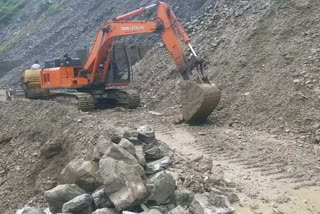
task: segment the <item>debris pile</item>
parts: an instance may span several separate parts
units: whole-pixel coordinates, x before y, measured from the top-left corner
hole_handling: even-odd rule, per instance
[[[179,177],[184,173],[178,173],[173,164],[177,158],[172,151],[171,151],[155,138],[154,128],[148,125],[144,125],[135,130],[127,129],[123,132],[119,131],[115,129],[111,129],[108,134],[109,138],[101,135],[89,159],[79,158],[71,160],[62,170],[58,176],[58,185],[44,192],[44,198],[48,205],[48,209],[40,209],[32,207],[26,207],[17,211],[16,214],[60,213],[89,214],[93,213],[98,214],[132,214],[136,213],[151,214],[182,214],[233,213],[234,209],[231,207],[229,199],[222,194],[212,191],[193,192],[187,189],[184,184],[185,177]],[[49,153],[51,157],[54,153]]]

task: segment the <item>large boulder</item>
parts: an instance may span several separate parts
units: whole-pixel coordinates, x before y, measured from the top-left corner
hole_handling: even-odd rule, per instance
[[[141,126],[137,129],[138,135],[138,139],[145,143],[153,143],[155,140],[155,134],[154,130],[151,126],[147,125],[143,125],[145,126]]]
[[[190,209],[193,214],[231,214],[234,212],[234,208],[231,205],[227,197],[213,193],[206,193],[202,194],[195,194],[194,199],[190,205]]]
[[[112,158],[116,160],[125,162],[126,163],[131,165],[138,164],[139,164],[138,160],[131,154],[119,145],[114,144],[108,148],[106,152],[105,150],[105,156]]]
[[[168,199],[170,196],[174,194],[176,187],[176,183],[173,177],[169,174],[164,171],[162,171],[158,173],[149,178],[146,183],[147,190],[149,193],[148,201],[150,201],[158,205],[164,204]]]
[[[101,208],[103,209],[98,209],[94,212],[90,214],[118,214],[118,213],[115,209],[105,208]]]
[[[92,193],[92,197],[94,202],[95,208],[109,208],[113,206],[113,205],[106,193],[104,192],[104,188],[103,186],[99,188]]]
[[[83,189],[88,192],[91,192],[102,185],[103,185],[103,183],[100,176],[99,171],[98,163],[91,161],[86,161],[82,159],[75,159],[68,163],[67,165],[62,171],[59,177],[59,182],[63,184],[76,184]]]
[[[92,156],[92,160],[96,162],[100,162],[99,161],[101,158],[105,153],[109,147],[113,145],[113,143],[109,140],[105,139],[107,138],[102,137],[101,136],[98,140],[96,147],[94,149]]]
[[[83,195],[78,196],[67,202],[63,205],[62,212],[66,213],[69,212],[76,213],[85,210],[91,211],[92,199],[91,195],[87,194],[83,194]]]
[[[105,156],[113,159],[119,161],[121,161],[129,165],[131,165],[143,178],[145,175],[144,168],[140,165],[138,160],[131,154],[125,150],[120,146],[115,144],[114,144],[105,152]]]
[[[135,148],[136,156],[135,156],[140,164],[140,165],[145,166],[146,166],[146,162],[145,155],[143,148],[140,144],[139,146],[135,146]]]
[[[134,166],[126,163],[127,162],[117,160],[110,157],[105,156],[99,161],[100,169],[100,173],[103,179],[104,183],[104,190],[118,211],[121,211],[134,205],[146,197],[147,193],[141,174]]]
[[[16,214],[44,214],[46,213],[42,210],[37,208],[31,207],[24,207],[24,208],[17,210]]]
[[[128,152],[133,155],[137,154],[136,153],[135,149],[134,144],[129,141],[128,139],[122,138],[120,142],[119,141],[119,146],[120,146],[126,150]]]
[[[147,164],[145,170],[146,174],[153,174],[169,167],[171,163],[171,161],[169,157],[164,157],[164,158],[148,163]]]
[[[62,210],[63,204],[71,200],[76,197],[85,193],[85,191],[78,186],[74,184],[67,184],[63,185],[59,185],[52,189],[47,191],[44,193],[45,199],[49,205],[49,208],[52,213],[60,213]]]

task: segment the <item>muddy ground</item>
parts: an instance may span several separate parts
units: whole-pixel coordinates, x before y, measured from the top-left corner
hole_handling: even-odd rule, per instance
[[[211,6],[205,5],[205,12],[184,25],[192,38],[196,50],[206,61],[206,71],[211,81],[217,83],[222,90],[222,102],[203,126],[174,125],[174,121],[181,109],[179,91],[182,80],[170,56],[161,44],[157,44],[134,68],[134,79],[131,87],[140,92],[142,99],[142,108],[134,110],[118,109],[100,110],[89,113],[80,112],[75,109],[50,102],[38,101],[15,101],[11,103],[3,101],[4,95],[0,90],[0,128],[1,132],[0,145],[1,158],[0,167],[0,213],[13,213],[15,209],[23,206],[27,200],[29,205],[44,205],[41,192],[56,184],[56,173],[72,158],[85,156],[94,146],[98,137],[106,133],[113,127],[136,127],[145,123],[154,126],[158,138],[168,145],[184,161],[182,165],[190,165],[193,169],[198,167],[193,160],[198,160],[200,156],[212,159],[217,176],[223,177],[227,180],[226,187],[234,189],[240,198],[240,202],[234,205],[237,209],[237,213],[271,213],[302,214],[320,213],[319,173],[320,169],[320,114],[319,105],[320,99],[319,78],[320,57],[319,37],[320,9],[318,0],[290,0],[282,1],[254,0],[244,1],[222,0],[212,2]],[[64,152],[56,158],[44,161],[40,156],[42,145],[50,140],[61,141],[64,146]],[[21,55],[43,57],[48,52],[38,53],[37,47],[47,47],[51,36],[45,34],[37,45]],[[62,43],[53,44],[55,52],[77,46],[77,42],[63,47],[63,43],[69,40],[67,35]],[[87,34],[81,32],[81,28],[76,25],[80,43],[89,39]],[[96,24],[102,22],[104,9],[101,8]],[[64,26],[56,30],[57,34],[65,32],[68,26]],[[12,73],[9,79],[18,79]],[[3,83],[9,84],[8,79],[2,79]],[[28,43],[30,35],[22,47]],[[15,53],[13,48],[8,53]]]
[[[1,131],[0,149],[1,153],[1,163],[0,202],[2,206],[2,213],[12,213],[16,209],[24,205],[27,200],[29,205],[44,205],[42,191],[50,188],[56,184],[57,171],[61,170],[68,161],[75,157],[84,157],[94,146],[97,138],[101,135],[106,134],[111,127],[130,127],[134,128],[144,124],[150,124],[155,128],[157,138],[168,145],[182,161],[181,167],[183,171],[188,163],[196,169],[198,157],[208,158],[213,161],[213,168],[217,178],[221,177],[226,180],[225,187],[235,190],[241,201],[234,204],[238,213],[285,213],[289,214],[320,213],[320,190],[319,175],[320,149],[319,145],[305,143],[288,136],[271,134],[242,127],[218,126],[215,122],[209,121],[201,126],[190,126],[185,124],[173,125],[171,116],[167,116],[162,112],[154,112],[143,108],[134,110],[120,108],[103,110],[87,113],[80,112],[72,107],[68,107],[48,101],[39,101],[19,100],[11,102],[0,101]],[[64,153],[50,160],[43,160],[40,155],[42,145],[49,140],[63,140]],[[197,176],[191,173],[190,178]]]

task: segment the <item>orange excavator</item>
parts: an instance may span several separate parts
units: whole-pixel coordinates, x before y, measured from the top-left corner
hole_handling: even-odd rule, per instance
[[[129,90],[122,89],[121,86],[125,86],[129,84],[132,76],[130,66],[125,76],[119,69],[115,60],[114,46],[113,43],[117,38],[131,35],[155,33],[160,34],[164,43],[178,68],[179,71],[185,82],[182,88],[182,96],[181,96],[183,119],[189,123],[196,123],[203,122],[212,112],[218,104],[220,100],[220,91],[216,85],[210,83],[203,71],[203,61],[199,58],[192,47],[188,36],[179,22],[169,5],[163,2],[159,2],[146,7],[144,7],[113,19],[102,26],[97,35],[90,53],[84,66],[81,65],[80,60],[71,58],[66,54],[62,60],[58,59],[51,61],[47,61],[45,68],[37,70],[26,70],[24,74],[23,87],[28,98],[43,98],[56,100],[60,102],[77,105],[80,110],[89,111],[97,106],[111,104],[119,106],[125,106],[129,108],[134,108],[140,105],[140,98],[138,94]],[[133,20],[131,19],[155,7],[157,7],[157,16],[150,20]],[[184,48],[179,36],[183,39],[184,43],[188,45],[193,56],[188,60],[184,52]],[[128,61],[128,57],[126,53],[122,56]],[[49,92],[58,89],[67,89],[54,92]],[[36,80],[40,80],[37,87]],[[28,80],[28,76],[34,79]]]

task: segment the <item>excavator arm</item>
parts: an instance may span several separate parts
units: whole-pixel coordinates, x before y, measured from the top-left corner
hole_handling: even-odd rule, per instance
[[[96,80],[98,66],[102,61],[107,52],[107,59],[104,64],[104,70],[102,74],[102,81],[104,81],[109,65],[112,52],[111,47],[114,40],[119,37],[123,36],[141,34],[157,33],[161,34],[163,41],[171,55],[184,79],[189,81],[191,74],[191,70],[196,67],[202,68],[201,62],[198,58],[190,43],[190,39],[177,19],[169,5],[160,1],[158,4],[155,4],[145,8],[141,8],[137,10],[121,16],[116,17],[115,19],[104,24],[97,34],[92,50],[84,67],[87,70],[91,73],[90,83],[94,83]],[[149,9],[158,5],[156,21],[144,21],[128,20],[128,19],[145,12]],[[189,63],[184,52],[183,46],[179,36],[181,36],[184,41],[190,48],[194,57]],[[206,79],[202,75],[201,80]]]

